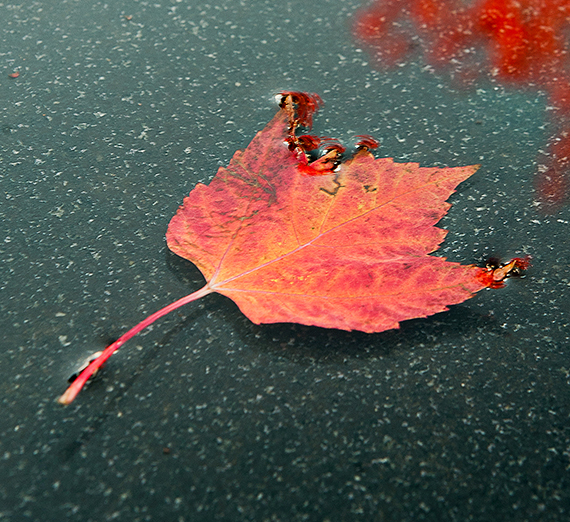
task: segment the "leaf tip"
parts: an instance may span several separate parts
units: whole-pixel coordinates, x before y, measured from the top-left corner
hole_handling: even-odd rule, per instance
[[[280,99],[279,105],[289,116],[292,129],[298,126],[306,127],[310,129],[312,126],[312,120],[313,116],[324,104],[322,100],[318,94],[312,93],[293,91],[284,91],[279,93]]]
[[[376,149],[380,146],[380,142],[370,135],[356,135],[356,138],[360,138],[355,145],[357,152],[364,150],[364,151],[368,151],[372,149]]]
[[[522,258],[519,257],[511,259],[508,263],[501,263],[496,259],[491,259],[488,261],[479,278],[485,286],[495,289],[505,287],[505,279],[512,277],[521,277],[526,270],[531,266],[531,255],[527,255]]]

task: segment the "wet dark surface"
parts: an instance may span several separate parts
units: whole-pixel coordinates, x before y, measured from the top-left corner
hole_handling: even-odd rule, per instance
[[[416,62],[385,72],[373,70],[351,39],[349,18],[360,2],[226,2],[204,4],[189,2],[64,2],[2,3],[0,149],[1,217],[0,521],[292,520],[560,520],[568,516],[570,448],[569,276],[568,207],[546,216],[535,206],[532,182],[538,153],[550,137],[545,98],[540,92],[521,93],[487,82],[462,91]],[[356,134],[372,134],[382,142],[378,154],[428,166],[482,163],[481,169],[452,196],[453,207],[441,225],[451,231],[439,254],[464,263],[477,263],[489,256],[533,255],[533,267],[526,278],[510,281],[505,289],[487,291],[444,314],[405,323],[400,330],[371,335],[288,325],[253,326],[229,299],[213,295],[176,312],[124,347],[69,408],[55,403],[77,365],[151,312],[204,285],[199,270],[168,252],[163,237],[170,217],[197,181],[205,182],[274,115],[273,95],[281,89],[318,91],[326,105],[315,121],[315,132],[348,141]]]

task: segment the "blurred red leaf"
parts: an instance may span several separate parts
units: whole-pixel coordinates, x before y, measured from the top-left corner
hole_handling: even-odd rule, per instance
[[[548,115],[553,125],[546,153],[540,153],[535,185],[540,211],[555,214],[570,198],[570,73],[568,57],[570,46],[570,0],[376,0],[355,13],[353,32],[359,43],[369,51],[372,65],[381,69],[403,63],[416,52],[422,53],[424,61],[438,70],[447,68],[455,82],[466,86],[485,76],[509,86],[518,86],[525,90],[539,88],[546,91],[549,108]]]

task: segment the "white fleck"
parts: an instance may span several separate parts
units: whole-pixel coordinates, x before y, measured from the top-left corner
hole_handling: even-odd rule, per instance
[[[59,341],[64,347],[68,346],[72,344],[71,342],[67,342],[67,335],[60,335],[59,337]]]

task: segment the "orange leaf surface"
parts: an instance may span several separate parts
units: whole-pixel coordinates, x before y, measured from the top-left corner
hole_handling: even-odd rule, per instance
[[[428,254],[436,250],[447,232],[434,226],[451,206],[445,202],[457,185],[475,172],[478,166],[451,168],[423,168],[415,164],[396,164],[390,159],[376,159],[363,149],[336,171],[317,176],[305,175],[298,167],[305,164],[286,145],[291,117],[282,109],[245,150],[236,152],[227,168],[221,168],[208,186],[200,184],[187,197],[168,227],[167,244],[172,251],[194,263],[208,281],[207,288],[231,298],[254,323],[293,322],[330,328],[376,332],[398,327],[399,322],[444,311],[448,305],[462,302],[489,284],[484,269],[452,263]]]

